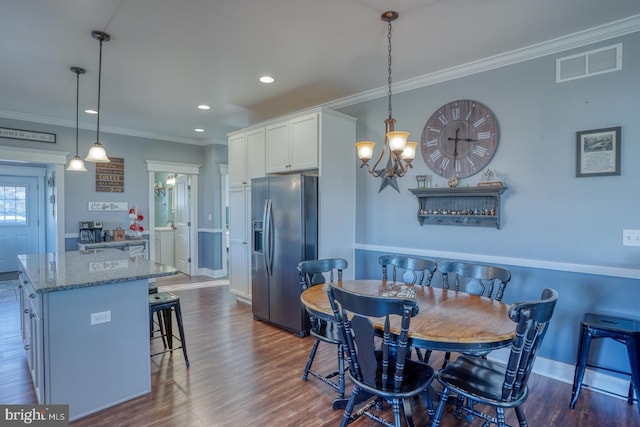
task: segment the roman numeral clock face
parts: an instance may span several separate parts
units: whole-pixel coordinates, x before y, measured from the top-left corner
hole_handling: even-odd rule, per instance
[[[435,111],[429,118],[424,127],[421,139],[421,152],[426,165],[435,173],[446,178],[456,177],[465,178],[475,174],[484,168],[489,162],[497,149],[498,141],[498,127],[495,117],[489,108],[481,103],[471,100],[457,100],[446,104]]]

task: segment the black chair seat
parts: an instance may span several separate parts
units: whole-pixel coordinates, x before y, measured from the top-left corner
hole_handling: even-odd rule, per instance
[[[446,382],[450,389],[456,392],[463,390],[475,400],[490,401],[495,405],[506,407],[511,407],[520,405],[527,398],[528,390],[527,386],[523,389],[520,396],[516,399],[506,402],[502,400],[502,389],[506,372],[506,366],[498,363],[493,362],[481,357],[461,355],[455,360],[449,363],[446,368],[439,373],[440,380]]]
[[[310,335],[323,341],[329,343],[337,345],[341,343],[339,327],[333,322],[329,322],[322,320],[317,319],[316,325],[313,325],[310,331]]]
[[[382,375],[383,369],[383,359],[381,351],[376,351],[377,367],[376,373],[375,386],[371,385],[359,380],[349,370],[349,376],[353,382],[369,393],[385,398],[392,398],[405,399],[417,395],[427,389],[430,385],[434,377],[435,373],[432,367],[422,362],[409,359],[405,360],[403,375],[403,380],[399,391],[393,391],[394,386],[395,362],[393,359],[389,360],[387,382],[386,387],[383,387]],[[384,388],[389,392],[383,392]]]

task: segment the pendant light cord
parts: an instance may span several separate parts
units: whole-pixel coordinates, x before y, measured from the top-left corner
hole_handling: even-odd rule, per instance
[[[80,72],[76,72],[76,78],[77,82],[76,87],[76,157],[80,156],[79,155],[79,142],[78,144],[79,136],[78,128],[79,126],[79,78]]]
[[[392,119],[392,57],[391,53],[392,49],[392,45],[391,41],[392,37],[392,23],[391,25],[392,20],[388,18],[388,79],[388,111],[389,119]]]
[[[100,116],[101,113],[100,108],[101,85],[102,53],[102,47],[103,41],[104,40],[100,39],[99,62],[98,86],[98,100],[97,105],[98,109],[97,120],[97,128],[96,126],[97,131],[96,142],[100,143],[99,142],[99,138]]]

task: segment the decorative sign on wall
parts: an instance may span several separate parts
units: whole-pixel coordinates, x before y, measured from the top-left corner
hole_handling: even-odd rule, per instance
[[[27,140],[50,143],[56,143],[56,134],[51,133],[37,132],[17,129],[7,128],[0,127],[0,137],[5,138]]]
[[[128,211],[128,202],[88,202],[88,211]]]
[[[110,163],[96,163],[96,192],[116,192],[120,193],[124,192],[124,175],[125,171],[124,166],[124,158],[110,157]]]

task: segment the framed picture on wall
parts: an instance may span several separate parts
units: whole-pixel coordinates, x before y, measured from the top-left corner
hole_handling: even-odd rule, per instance
[[[577,132],[577,136],[576,140],[577,146],[576,173],[577,177],[597,176],[620,175],[621,143],[621,127],[606,128],[581,131]]]

